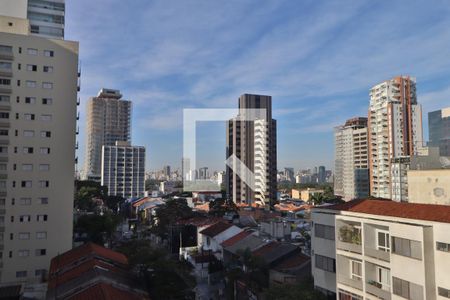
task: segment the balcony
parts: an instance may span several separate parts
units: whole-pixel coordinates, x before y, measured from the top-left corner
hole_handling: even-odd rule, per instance
[[[371,294],[381,299],[388,300],[392,299],[391,298],[391,294],[389,290],[385,290],[383,289],[383,285],[375,281],[371,280],[372,281],[368,281],[366,285],[366,292]]]
[[[390,270],[386,268],[380,266],[366,261],[365,267],[366,277],[365,275],[366,281],[366,292],[371,294],[381,299],[387,300],[391,299],[391,285],[390,287],[391,277]]]
[[[366,247],[364,248],[365,252],[365,255],[374,258],[388,262],[390,261],[390,252],[383,251],[368,247]]]
[[[362,248],[361,243],[362,245],[361,234],[361,227],[359,223],[346,222],[339,220],[337,221],[338,229],[338,235],[337,248],[339,249],[361,254],[362,252]]]
[[[349,257],[342,255],[337,255],[337,259],[336,263],[337,267],[337,282],[341,284],[361,290],[363,290],[362,264],[360,260],[353,259]]]
[[[5,46],[1,46],[0,49],[0,59],[5,60],[13,60],[14,56],[13,55],[12,47]]]

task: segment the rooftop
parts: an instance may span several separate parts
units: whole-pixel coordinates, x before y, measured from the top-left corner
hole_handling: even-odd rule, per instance
[[[222,247],[226,247],[234,245],[234,244],[243,239],[252,233],[247,231],[243,231],[221,243]]]
[[[363,200],[355,200],[340,204],[329,206],[321,209],[328,209],[340,211],[347,211],[351,212],[376,215],[411,219],[438,222],[450,223],[450,206],[445,205],[427,204],[406,203],[402,202],[396,202],[389,200],[373,200],[365,199]]]
[[[73,300],[113,300],[117,299],[132,300],[136,300],[149,299],[148,297],[128,291],[120,289],[116,287],[106,283],[99,283],[92,286],[68,298],[68,299]]]
[[[222,222],[218,222],[206,228],[200,232],[202,234],[211,237],[213,237],[223,232],[234,225],[231,224]]]

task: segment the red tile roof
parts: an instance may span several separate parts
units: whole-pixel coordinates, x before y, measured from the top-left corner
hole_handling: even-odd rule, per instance
[[[259,256],[263,256],[271,252],[277,248],[277,247],[281,244],[275,241],[272,241],[268,243],[259,248],[254,251],[253,250],[253,255]]]
[[[311,259],[310,257],[302,253],[298,253],[294,255],[287,258],[283,260],[274,267],[274,269],[280,271],[284,270],[288,270],[298,268],[302,266],[306,263],[310,261]]]
[[[222,247],[228,247],[233,245],[239,241],[243,239],[252,233],[247,231],[242,231],[236,235],[226,240],[221,243]]]
[[[448,223],[450,223],[450,206],[446,205],[426,204],[406,203],[390,201],[391,200],[355,200],[340,204],[325,207],[322,209],[328,209],[368,214],[394,217],[430,221]]]
[[[120,253],[103,247],[92,243],[87,243],[64,253],[53,258],[52,258],[49,272],[50,275],[63,267],[83,258],[89,256],[94,255],[108,259],[124,265],[128,265],[128,261],[125,255]]]
[[[200,232],[202,234],[211,237],[213,237],[223,232],[234,225],[231,224],[222,222],[218,222],[206,228]]]
[[[124,270],[113,265],[102,261],[97,259],[92,258],[77,265],[73,268],[67,270],[61,273],[51,273],[49,277],[48,284],[48,288],[54,288],[58,285],[64,284],[64,283],[81,276],[85,273],[93,269],[97,266],[108,270],[117,273],[124,273]]]
[[[103,283],[99,283],[92,286],[66,299],[73,300],[114,300],[118,299],[129,300],[136,300],[149,299],[148,297],[129,291],[122,290],[115,287],[109,284]]]

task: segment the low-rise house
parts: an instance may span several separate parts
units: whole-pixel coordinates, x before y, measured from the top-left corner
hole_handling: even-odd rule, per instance
[[[311,257],[299,252],[286,258],[281,260],[277,263],[273,265],[269,272],[269,284],[272,286],[276,285],[289,284],[294,284],[302,281],[307,278],[311,276]]]
[[[292,189],[292,198],[295,199],[299,199],[306,202],[310,201],[312,197],[316,195],[323,194],[325,191],[322,189],[311,188],[307,188],[305,189]]]
[[[215,254],[218,259],[222,261],[222,248],[221,243],[226,240],[230,238],[243,231],[244,230],[232,224],[223,222],[222,221],[214,224],[208,227],[200,232],[201,236],[201,240],[200,243],[202,250],[206,251],[210,251]]]
[[[289,223],[281,221],[282,220],[273,220],[269,221],[265,221],[260,223],[261,227],[260,228],[261,234],[269,236],[270,238],[277,239],[282,239],[289,238],[291,234],[291,227]]]
[[[48,283],[47,299],[106,299],[110,300],[117,299],[149,299],[148,294],[140,286],[136,284],[137,280],[129,270],[128,261],[126,257],[122,254],[92,243],[88,243],[52,258],[49,272]]]

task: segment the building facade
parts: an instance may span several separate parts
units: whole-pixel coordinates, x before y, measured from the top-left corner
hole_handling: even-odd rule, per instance
[[[53,39],[64,39],[65,15],[65,0],[3,0],[0,9],[0,15],[2,15],[24,19],[28,19],[30,27],[30,34]]]
[[[117,141],[121,141],[130,142],[131,138],[131,112],[132,106],[131,101],[123,100],[120,91],[109,89],[101,89],[96,97],[90,98],[87,105],[87,137],[85,163],[85,178],[100,179],[101,173],[102,146],[114,146]]]
[[[108,187],[108,195],[116,196],[120,196],[126,199],[130,198],[143,197],[145,190],[145,147],[141,146],[132,146],[127,142],[121,142],[117,141],[115,146],[102,146],[102,153],[101,185]]]
[[[437,111],[429,112],[428,116],[429,132],[429,146],[439,147],[440,155],[443,156],[450,156],[450,106]]]
[[[59,39],[49,39],[30,34],[30,21],[24,18],[0,16],[0,221],[2,229],[0,240],[2,251],[0,270],[1,284],[23,282],[29,283],[38,282],[43,279],[48,269],[51,257],[72,248],[72,230],[75,160],[78,77],[78,43]],[[5,8],[2,1],[1,11]]]
[[[368,127],[369,141],[369,162],[371,195],[377,197],[391,199],[392,195],[392,183],[391,179],[392,169],[392,160],[401,156],[410,156],[417,153],[417,149],[421,147],[423,142],[422,131],[422,117],[421,106],[417,103],[416,88],[416,80],[408,76],[399,76],[383,82],[373,87],[370,91],[370,101]]]
[[[227,143],[226,156],[227,160],[233,154],[246,165],[247,168],[254,173],[255,183],[255,190],[252,190],[231,168],[227,167],[226,172],[226,185],[228,197],[236,203],[250,203],[258,201],[269,206],[276,198],[277,170],[276,129],[276,120],[272,119],[272,100],[271,96],[245,94],[239,97],[239,103],[240,115],[246,115],[246,109],[265,109],[267,114],[254,121],[242,121],[237,118],[229,120],[227,124]]]
[[[330,295],[337,294],[337,299],[353,299],[357,300],[370,299],[408,299],[425,300],[448,299],[450,291],[450,276],[447,270],[450,266],[450,237],[447,233],[450,229],[450,206],[421,204],[402,203],[378,200],[355,200],[347,203],[324,208],[317,208],[312,211],[313,226],[311,235],[313,256],[312,271],[316,288]]]
[[[369,180],[368,157],[367,132],[367,118],[359,117],[347,120],[345,124],[335,128],[335,170],[334,191],[335,195],[341,196],[346,201],[358,198],[363,198],[369,196]]]

